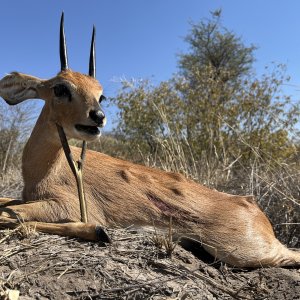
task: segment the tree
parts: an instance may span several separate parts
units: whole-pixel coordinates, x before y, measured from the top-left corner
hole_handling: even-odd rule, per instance
[[[32,115],[35,111],[34,105],[29,103],[25,103],[18,106],[11,107],[2,101],[0,104],[0,169],[1,173],[0,178],[6,175],[6,173],[15,168],[21,168],[21,160],[23,148],[28,135],[32,128]]]
[[[190,33],[186,36],[185,41],[190,45],[190,52],[179,56],[179,68],[183,75],[191,81],[193,81],[193,75],[195,71],[208,66],[212,68],[216,77],[221,77],[223,82],[231,81],[233,82],[237,79],[245,75],[248,75],[251,70],[254,59],[253,53],[256,48],[254,45],[246,47],[239,36],[238,37],[232,32],[223,27],[221,23],[221,9],[212,13],[212,19],[208,21],[202,21],[197,24],[193,24]]]

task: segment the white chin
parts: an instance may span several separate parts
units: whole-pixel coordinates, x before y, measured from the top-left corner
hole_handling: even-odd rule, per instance
[[[99,139],[101,135],[101,131],[99,130],[100,131],[96,134],[93,134],[81,131],[78,130],[74,128],[72,131],[73,132],[69,135],[67,134],[69,137],[80,140],[91,141],[95,141]]]
[[[79,139],[87,141],[95,141],[99,139],[101,135],[101,131],[99,129],[99,133],[95,134],[91,134],[77,131],[79,132],[77,132],[78,136],[78,140]]]

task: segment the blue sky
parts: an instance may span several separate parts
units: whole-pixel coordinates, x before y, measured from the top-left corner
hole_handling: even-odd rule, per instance
[[[300,93],[300,1],[258,0],[156,0],[88,0],[84,1],[60,0],[2,0],[0,4],[0,33],[1,39],[0,58],[0,76],[14,70],[45,78],[53,77],[59,70],[58,39],[59,22],[61,11],[65,11],[65,24],[69,55],[69,62],[72,69],[81,72],[86,72],[88,68],[88,56],[92,25],[95,24],[97,29],[97,77],[104,87],[106,96],[112,96],[116,94],[118,78],[151,78],[156,83],[170,78],[176,71],[178,53],[187,51],[187,46],[183,39],[190,29],[189,22],[197,22],[210,16],[210,12],[221,7],[223,25],[240,36],[246,45],[253,44],[257,46],[255,68],[259,74],[271,61],[287,64],[287,73],[292,76],[290,92],[298,102]],[[116,111],[112,108],[107,108],[109,117],[108,130],[112,125],[111,121]]]

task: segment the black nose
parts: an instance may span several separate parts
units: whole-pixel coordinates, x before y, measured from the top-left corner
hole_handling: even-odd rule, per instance
[[[100,110],[91,110],[89,113],[90,118],[99,126],[103,125],[103,121],[105,118],[105,117],[104,113]]]

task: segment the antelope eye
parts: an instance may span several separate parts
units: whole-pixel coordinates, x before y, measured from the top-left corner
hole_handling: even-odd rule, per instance
[[[99,103],[100,103],[105,100],[106,100],[106,97],[103,95],[101,95],[99,99]]]
[[[56,97],[68,97],[70,102],[71,98],[71,94],[69,90],[66,86],[62,84],[57,84],[59,85],[54,86],[53,91],[54,89],[54,93]]]

